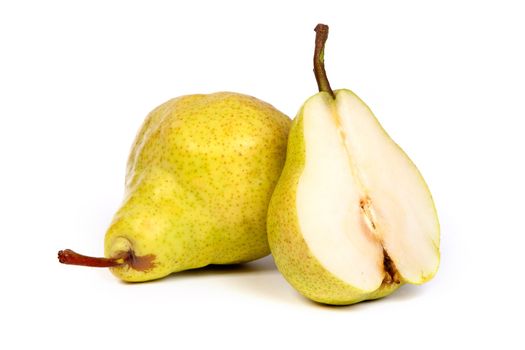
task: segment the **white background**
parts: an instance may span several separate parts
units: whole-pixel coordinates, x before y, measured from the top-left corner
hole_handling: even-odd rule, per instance
[[[294,4],[283,1],[118,1],[47,1],[3,1],[0,5],[0,228],[1,239],[0,340],[1,349],[43,348],[74,349],[321,348],[447,349],[460,347],[523,348],[525,209],[524,133],[525,107],[525,12],[518,1],[427,2],[417,1],[302,1]],[[308,301],[293,290],[278,273],[270,257],[239,267],[212,268],[176,274],[157,282],[130,285],[118,281],[108,270],[59,265],[55,256],[59,249],[70,248],[89,255],[101,255],[105,230],[122,199],[125,163],[131,143],[145,115],[158,104],[178,95],[226,90],[246,93],[268,101],[291,117],[317,88],[312,72],[313,28],[319,21],[331,25],[326,52],[327,71],[333,88],[351,88],[369,104],[386,129],[418,165],[433,192],[442,225],[442,264],[436,278],[424,286],[405,286],[389,298],[348,307],[326,307]]]

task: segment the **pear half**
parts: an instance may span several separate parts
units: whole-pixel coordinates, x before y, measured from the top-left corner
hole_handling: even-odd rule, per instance
[[[268,218],[268,230],[270,247],[278,268],[289,282],[300,292],[312,300],[330,304],[350,304],[387,295],[404,283],[422,284],[432,278],[437,271],[439,263],[439,223],[431,195],[423,178],[416,167],[398,145],[389,137],[366,104],[350,90],[331,91],[322,67],[326,84],[319,84],[321,91],[306,101],[293,123],[289,138],[286,163],[270,203]],[[324,92],[322,85],[328,86]]]

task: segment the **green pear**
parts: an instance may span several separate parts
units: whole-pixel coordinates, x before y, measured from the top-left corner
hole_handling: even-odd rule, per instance
[[[125,198],[105,235],[105,258],[86,257],[70,250],[59,251],[59,261],[69,264],[109,267],[116,276],[125,281],[146,281],[160,278],[174,272],[201,267],[210,264],[230,264],[251,261],[269,254],[266,229],[267,207],[285,161],[287,138],[291,122],[289,118],[270,105],[253,97],[235,93],[222,92],[213,94],[184,96],[170,100],[153,110],[146,119],[133,144],[127,167]]]
[[[278,269],[301,294],[315,301],[328,304],[345,305],[389,295],[404,283],[421,284],[431,279],[436,273],[440,261],[439,242],[439,222],[430,192],[420,172],[404,152],[387,134],[366,104],[350,90],[332,91],[324,69],[324,47],[328,34],[328,26],[320,24],[316,28],[316,48],[314,58],[314,68],[320,92],[307,100],[300,110],[292,125],[289,137],[286,162],[270,203],[267,222],[270,247]]]

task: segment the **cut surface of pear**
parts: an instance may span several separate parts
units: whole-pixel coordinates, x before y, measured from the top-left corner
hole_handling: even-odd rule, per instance
[[[305,147],[305,166],[298,183],[296,203],[299,226],[309,248],[327,270],[347,283],[366,292],[371,292],[379,288],[385,279],[397,282],[423,283],[435,274],[439,260],[439,226],[432,199],[424,181],[413,163],[385,132],[367,106],[348,89],[335,92],[335,100],[326,93],[319,93],[308,101],[303,108],[303,127]],[[393,262],[385,267],[385,260]]]

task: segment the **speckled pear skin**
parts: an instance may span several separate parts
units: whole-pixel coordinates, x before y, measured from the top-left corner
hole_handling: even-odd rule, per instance
[[[189,95],[170,100],[153,110],[146,119],[136,138],[128,161],[125,198],[105,236],[105,257],[114,257],[129,249],[138,257],[153,255],[152,266],[137,270],[127,265],[111,268],[113,274],[125,281],[146,281],[160,278],[174,272],[201,267],[210,264],[229,264],[251,261],[269,254],[266,227],[267,208],[275,185],[280,175],[285,159],[287,138],[291,122],[289,118],[270,105],[253,97],[228,92],[205,95]]]
[[[401,284],[383,284],[375,291],[371,293],[366,293],[346,283],[329,272],[311,252],[301,233],[298,220],[296,201],[296,192],[299,180],[305,165],[305,151],[303,127],[303,108],[301,108],[291,127],[288,143],[286,162],[281,176],[276,186],[269,206],[267,223],[268,227],[268,238],[273,257],[279,270],[285,278],[295,289],[308,298],[317,302],[334,305],[346,305],[360,302],[360,301],[380,298],[393,293]],[[307,104],[308,99],[303,106]]]

